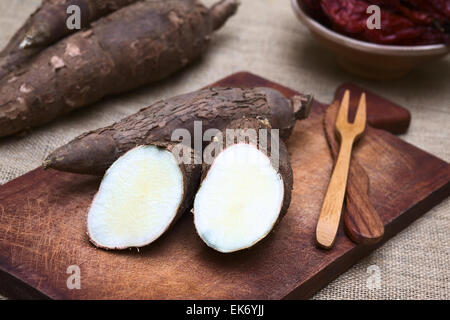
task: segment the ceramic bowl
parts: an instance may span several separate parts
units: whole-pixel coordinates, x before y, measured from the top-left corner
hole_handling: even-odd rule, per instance
[[[368,78],[383,79],[399,78],[407,74],[411,69],[428,61],[442,58],[450,52],[450,47],[443,44],[412,46],[383,45],[371,43],[354,39],[338,33],[324,26],[307,15],[303,9],[301,0],[291,0],[292,7],[298,18],[324,46],[336,54],[338,63],[346,70],[354,74]]]

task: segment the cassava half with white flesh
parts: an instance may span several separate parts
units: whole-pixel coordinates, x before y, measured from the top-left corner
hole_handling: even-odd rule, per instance
[[[194,204],[194,219],[196,230],[205,243],[219,252],[228,253],[251,247],[268,235],[277,223],[287,211],[290,204],[293,181],[293,173],[290,165],[288,153],[284,143],[280,140],[273,143],[267,123],[260,120],[247,118],[233,121],[226,128],[231,129],[239,129],[240,140],[236,139],[230,140],[230,135],[225,139],[226,131],[221,132],[228,145],[217,153],[211,165],[204,165],[201,185],[195,197]],[[250,136],[251,128],[257,132],[261,129],[267,129],[267,148],[263,148],[258,137],[254,139],[241,139]],[[219,137],[217,141],[211,143],[211,151],[220,143],[225,143]],[[232,144],[228,142],[235,140]]]
[[[106,249],[122,249],[145,246],[157,239],[174,223],[181,214],[190,208],[200,180],[201,170],[201,165],[180,163],[176,157],[173,149],[176,144],[163,144],[157,145],[139,146],[127,152],[115,162],[108,170],[103,179],[98,192],[93,201],[88,213],[87,224],[88,234],[92,243],[98,247]],[[193,164],[194,152],[188,148],[189,153]]]
[[[285,98],[279,91],[268,88],[211,88],[181,95],[157,102],[146,108],[112,125],[83,134],[50,154],[44,162],[44,167],[64,171],[86,174],[102,175],[113,162],[124,153],[137,145],[145,145],[160,141],[170,142],[175,129],[187,129],[194,141],[194,121],[201,121],[203,132],[211,128],[222,130],[226,124],[232,120],[244,117],[263,117],[267,118],[272,128],[279,129],[281,138],[286,140],[290,135],[297,120],[306,118],[308,114],[311,100],[311,96],[295,96],[290,99]]]

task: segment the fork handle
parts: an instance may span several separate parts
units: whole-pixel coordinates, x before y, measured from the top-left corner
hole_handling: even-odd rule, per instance
[[[328,187],[322,206],[316,230],[316,240],[318,245],[329,250],[334,244],[341,216],[344,200],[350,163],[352,149],[354,138],[352,137],[346,138],[342,137],[342,141],[337,159]]]

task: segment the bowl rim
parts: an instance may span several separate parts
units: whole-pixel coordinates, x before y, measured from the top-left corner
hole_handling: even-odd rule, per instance
[[[310,30],[318,33],[327,39],[335,43],[342,45],[361,51],[373,54],[391,54],[402,56],[418,56],[442,54],[449,53],[450,48],[444,44],[423,45],[413,46],[385,45],[367,42],[351,38],[336,32],[324,26],[320,23],[307,15],[303,10],[299,4],[299,0],[291,0],[291,5],[299,20],[307,26]]]

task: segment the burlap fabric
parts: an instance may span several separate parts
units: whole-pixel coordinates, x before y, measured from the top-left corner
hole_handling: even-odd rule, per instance
[[[197,89],[237,71],[247,70],[303,92],[313,93],[321,102],[331,101],[336,87],[344,81],[356,82],[397,102],[411,110],[413,118],[410,131],[401,138],[445,160],[450,162],[450,57],[417,69],[401,81],[377,82],[360,79],[343,72],[336,64],[333,55],[322,48],[296,19],[290,7],[289,0],[243,0],[238,14],[221,30],[214,36],[210,49],[201,62],[157,85],[153,85],[119,97],[110,98],[34,131],[28,136],[21,138],[14,137],[0,140],[0,185],[39,166],[49,152],[87,130],[107,125],[132,113],[158,99]],[[357,264],[317,294],[314,299],[450,299],[450,293],[450,201],[446,200],[417,221],[367,258]],[[0,5],[0,46],[4,46],[9,38],[38,4],[40,0],[1,0]],[[379,283],[371,280],[378,274]]]

